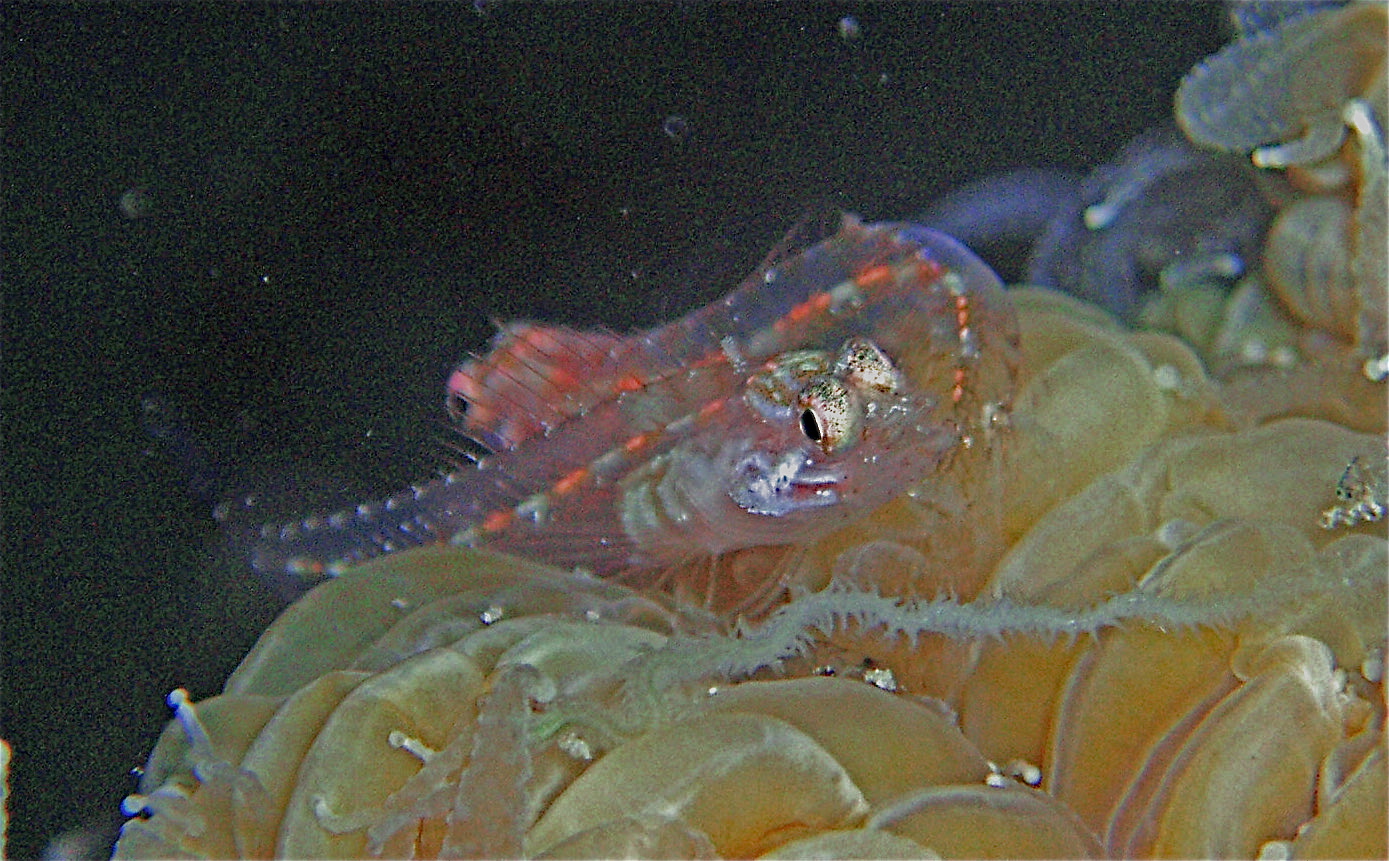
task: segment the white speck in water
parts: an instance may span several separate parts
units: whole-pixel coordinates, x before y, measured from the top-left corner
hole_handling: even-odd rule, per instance
[[[148,216],[152,213],[154,206],[154,200],[147,188],[143,186],[135,186],[126,190],[120,197],[118,203],[121,214],[128,219],[135,220]]]
[[[673,140],[680,141],[684,139],[688,132],[689,125],[687,120],[682,116],[673,114],[666,117],[662,124],[662,129],[665,135]]]

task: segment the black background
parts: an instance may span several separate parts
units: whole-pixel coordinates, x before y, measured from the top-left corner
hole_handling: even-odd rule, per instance
[[[843,209],[872,219],[907,217],[940,192],[978,175],[1017,166],[1093,167],[1142,129],[1166,117],[1179,76],[1227,39],[1222,8],[1213,4],[539,5],[451,5],[3,7],[4,526],[2,735],[13,744],[11,855],[29,857],[65,828],[114,829],[119,801],[168,714],[162,695],[177,685],[209,697],[278,609],[276,598],[218,547],[209,500],[255,490],[279,514],[374,497],[429,475],[446,460],[441,384],[451,364],[486,343],[492,320],[520,317],[624,329],[669,319],[728,290],[803,216],[819,222]],[[154,439],[142,402],[182,417],[164,426],[181,446]],[[119,199],[135,189],[147,214],[128,218]],[[858,20],[856,39],[839,32],[844,15]]]

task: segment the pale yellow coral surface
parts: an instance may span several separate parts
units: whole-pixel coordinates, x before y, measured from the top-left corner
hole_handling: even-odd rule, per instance
[[[194,707],[210,745],[172,724],[153,756],[142,789],[153,816],[127,825],[117,856],[334,857],[429,855],[892,857],[1252,856],[1281,846],[1300,856],[1385,856],[1385,522],[1324,529],[1321,519],[1351,458],[1384,458],[1383,391],[1350,428],[1318,416],[1270,418],[1244,400],[1233,406],[1190,349],[1173,337],[1125,330],[1090,307],[1042,290],[1015,290],[1024,362],[1010,425],[977,463],[965,459],[860,524],[786,555],[754,558],[794,588],[777,608],[730,630],[730,620],[586,577],[482,552],[430,547],[368,563],[319,588],[284,613],[218,696]],[[853,594],[885,602],[890,611],[797,612]],[[738,662],[756,645],[782,660]]]

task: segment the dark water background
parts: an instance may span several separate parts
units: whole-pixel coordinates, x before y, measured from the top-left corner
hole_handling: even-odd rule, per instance
[[[13,746],[10,854],[29,858],[66,828],[115,833],[119,803],[168,714],[162,696],[176,685],[209,697],[279,608],[265,588],[218,549],[208,506],[220,496],[255,491],[280,513],[371,498],[433,473],[445,458],[441,383],[453,362],[484,345],[494,318],[526,317],[620,328],[654,324],[717,296],[746,274],[799,218],[822,223],[843,209],[875,219],[907,216],[940,192],[980,174],[1020,166],[1093,167],[1169,111],[1182,72],[1227,40],[1222,8],[1207,4],[523,5],[495,1],[484,5],[3,6],[3,25],[3,234],[3,693],[0,732]]]

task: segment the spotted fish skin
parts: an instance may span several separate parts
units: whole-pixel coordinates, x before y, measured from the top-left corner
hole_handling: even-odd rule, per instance
[[[522,326],[504,328],[491,354],[462,365],[449,379],[450,404],[466,432],[497,450],[466,466],[377,503],[260,530],[251,559],[266,576],[313,582],[373,556],[424,543],[482,545],[608,576],[752,546],[793,543],[861,517],[934,472],[949,454],[1007,408],[1016,358],[1016,326],[997,277],[969,251],[942,234],[911,224],[865,224],[847,215],[836,235],[751,276],[729,295],[668,325],[629,337]]]

